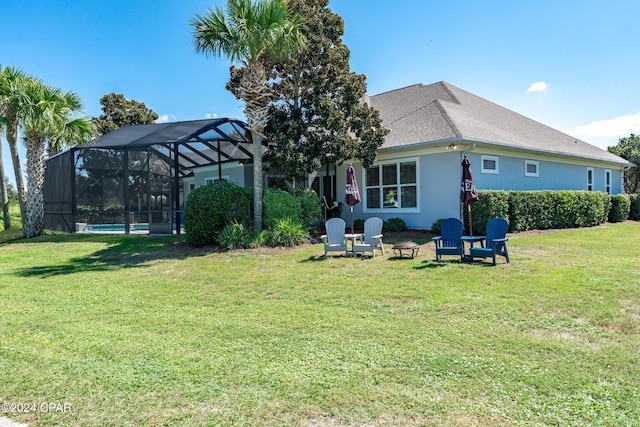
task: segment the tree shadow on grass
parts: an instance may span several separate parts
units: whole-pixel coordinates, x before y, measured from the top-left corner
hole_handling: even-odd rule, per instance
[[[448,265],[455,264],[460,264],[460,262],[458,261],[442,260],[437,261],[435,260],[424,260],[420,265],[412,267],[417,270],[428,269],[434,269],[444,267]]]
[[[154,236],[144,235],[128,236],[122,235],[114,236],[73,234],[69,235],[51,234],[32,239],[24,239],[13,242],[17,244],[42,243],[58,243],[66,245],[102,243],[107,246],[101,249],[82,257],[70,258],[59,264],[45,264],[16,270],[14,274],[19,277],[47,277],[85,272],[113,271],[119,269],[144,267],[157,260],[168,259],[183,259],[202,256],[215,252],[219,252],[219,248],[211,246],[200,248],[190,247],[181,236]],[[50,247],[46,250],[54,250]]]

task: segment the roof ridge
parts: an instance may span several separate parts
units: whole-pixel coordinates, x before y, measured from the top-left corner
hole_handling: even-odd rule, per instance
[[[422,83],[418,83],[410,85],[403,87],[394,89],[386,91],[373,95],[369,96],[370,98],[372,97],[376,97],[382,95],[388,94],[394,92],[404,90],[413,87],[415,87],[426,86]]]
[[[427,109],[426,108],[430,105],[432,104],[436,101],[431,102],[423,105],[416,109],[410,111],[403,115],[398,117],[394,120],[388,123],[391,125],[421,110]]]
[[[459,129],[458,127],[453,120],[449,115],[446,110],[442,104],[440,100],[436,99],[434,102],[436,106],[441,113],[443,117],[449,125],[458,138],[462,138],[462,134]]]

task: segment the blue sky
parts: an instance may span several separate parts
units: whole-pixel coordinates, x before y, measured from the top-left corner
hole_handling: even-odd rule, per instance
[[[418,83],[428,84],[442,80],[602,148],[617,144],[619,138],[640,132],[640,27],[637,23],[640,7],[638,0],[462,0],[440,1],[408,0],[330,0],[329,7],[345,19],[344,41],[351,50],[351,70],[367,75],[369,96]],[[225,90],[230,63],[226,60],[195,55],[188,19],[212,6],[226,3],[220,0],[2,0],[0,65],[15,66],[53,86],[76,92],[84,100],[86,116],[100,115],[99,97],[114,91],[147,104],[166,121],[189,120],[215,116],[243,118],[241,103]],[[3,139],[3,155],[6,175],[13,176],[7,145]]]

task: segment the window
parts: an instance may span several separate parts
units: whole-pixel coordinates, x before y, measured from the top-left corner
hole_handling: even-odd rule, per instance
[[[366,183],[366,209],[394,209],[417,208],[417,162],[413,160],[384,163],[372,167],[366,170],[365,185]]]
[[[605,170],[605,190],[607,194],[610,194],[611,192],[611,186],[612,174],[611,170]]]
[[[205,185],[213,185],[214,182],[220,180],[220,178],[218,177],[214,177],[210,178],[205,178]],[[227,175],[222,177],[222,180],[227,181],[229,181],[229,176]]]
[[[499,173],[499,166],[498,157],[494,156],[482,155],[481,158],[481,167],[482,165],[481,171],[482,173],[497,174]]]
[[[587,190],[589,191],[593,191],[594,183],[594,169],[592,168],[587,168]]]
[[[538,177],[539,175],[539,161],[525,160],[525,176],[530,177]]]

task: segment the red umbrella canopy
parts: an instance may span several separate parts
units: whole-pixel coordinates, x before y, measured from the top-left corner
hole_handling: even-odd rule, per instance
[[[471,170],[470,163],[466,155],[465,154],[462,164],[462,176],[460,198],[461,202],[467,205],[470,205],[478,201],[478,197]]]
[[[345,203],[350,206],[353,206],[357,204],[361,201],[360,193],[359,193],[357,181],[355,175],[355,171],[352,165],[350,164],[347,170],[347,174],[346,176],[347,180],[345,194]]]

